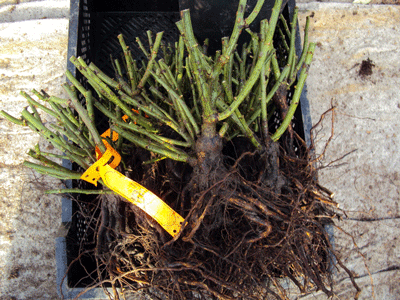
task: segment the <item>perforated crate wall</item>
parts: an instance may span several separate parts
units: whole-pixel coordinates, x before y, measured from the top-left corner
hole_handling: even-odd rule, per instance
[[[72,56],[81,56],[87,63],[92,62],[109,75],[113,77],[113,71],[110,59],[110,54],[115,58],[120,58],[121,52],[117,35],[122,33],[133,54],[134,58],[139,61],[143,58],[143,54],[134,41],[138,35],[143,41],[147,40],[146,31],[150,29],[153,33],[164,31],[163,41],[173,44],[178,40],[179,34],[175,24],[179,19],[179,1],[155,0],[148,0],[140,2],[133,2],[120,0],[112,1],[78,0],[71,0],[68,52],[68,58]],[[82,292],[85,286],[94,281],[85,272],[91,272],[95,267],[93,258],[84,255],[80,258],[82,265],[78,264],[68,270],[69,264],[78,258],[80,245],[92,251],[94,247],[93,225],[86,215],[90,212],[96,211],[97,203],[94,196],[80,195],[77,202],[69,198],[62,198],[62,226],[57,242],[56,256],[57,260],[57,285],[62,287],[63,294],[66,299],[72,299]],[[300,105],[294,117],[294,130],[309,143],[309,132],[311,128],[311,121],[307,96],[304,88],[300,101]],[[101,288],[96,288],[83,295],[80,299],[102,299],[106,298]],[[68,60],[67,68],[87,87],[85,80]],[[106,121],[97,118],[97,126],[100,132],[104,131],[110,126]],[[292,14],[295,4],[295,0],[290,0],[286,10],[287,17]],[[81,181],[66,182],[68,188],[83,184]],[[271,126],[276,127],[280,125],[280,118],[277,114]],[[301,51],[300,40],[297,35],[296,46],[296,52]],[[64,166],[73,168],[71,162],[64,160]]]

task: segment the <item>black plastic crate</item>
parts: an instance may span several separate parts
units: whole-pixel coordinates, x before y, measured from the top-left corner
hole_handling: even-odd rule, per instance
[[[147,40],[146,31],[150,29],[153,33],[164,31],[163,42],[174,44],[178,39],[179,33],[174,22],[179,20],[179,5],[186,9],[187,0],[149,0],[138,2],[120,0],[116,1],[71,0],[68,52],[68,69],[85,85],[84,80],[73,64],[69,62],[69,56],[80,56],[87,62],[92,62],[112,77],[114,72],[111,65],[110,54],[115,58],[121,57],[121,51],[117,35],[122,33],[133,54],[134,58],[139,61],[144,58],[141,51],[135,42],[137,35],[143,42]],[[61,288],[64,298],[69,299],[76,297],[98,278],[94,271],[96,267],[94,260],[89,251],[94,251],[95,244],[93,230],[95,220],[89,220],[84,217],[85,213],[100,211],[94,196],[81,195],[77,197],[80,204],[67,197],[62,199],[62,228],[56,241],[57,277],[57,286]],[[311,120],[308,101],[306,95],[306,87],[301,94],[300,104],[295,114],[293,125],[296,131],[309,145],[310,139]],[[103,299],[107,298],[102,288],[95,288],[82,295],[79,299]],[[287,20],[291,19],[296,0],[290,0],[283,11]],[[85,188],[86,183],[81,181],[69,181],[66,188],[77,187]],[[109,127],[108,123],[97,120],[97,127],[101,133]],[[298,33],[296,41],[296,51],[299,56],[301,51],[300,38]],[[90,253],[81,255],[79,250],[80,245]],[[64,160],[64,167],[73,168],[71,162]],[[275,127],[279,126],[279,116],[275,115]],[[74,261],[79,261],[70,268],[69,265]],[[87,188],[94,188],[87,183]],[[92,276],[87,276],[92,272]]]

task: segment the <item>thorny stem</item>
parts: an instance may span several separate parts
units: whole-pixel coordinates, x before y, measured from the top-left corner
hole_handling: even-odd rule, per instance
[[[148,50],[138,38],[137,42],[148,60],[139,69],[122,35],[117,36],[124,55],[124,64],[114,61],[115,78],[111,78],[91,62],[88,66],[82,58],[71,57],[71,61],[87,80],[91,87],[87,88],[67,71],[66,75],[73,86],[63,85],[70,99],[66,100],[33,91],[36,96],[49,104],[50,109],[23,93],[33,112],[24,111],[20,120],[2,111],[1,116],[17,124],[28,126],[49,140],[69,158],[85,168],[94,161],[93,152],[95,145],[106,151],[95,125],[95,106],[112,124],[111,129],[121,134],[122,138],[118,142],[117,150],[123,145],[123,138],[161,156],[184,162],[194,165],[196,159],[191,156],[195,152],[200,139],[205,142],[216,137],[229,139],[238,135],[246,136],[256,148],[260,149],[259,133],[268,138],[268,120],[275,108],[271,100],[278,89],[284,84],[289,88],[296,78],[297,71],[301,70],[294,94],[286,116],[278,130],[271,137],[277,141],[289,125],[299,101],[299,97],[305,81],[314,46],[308,46],[308,19],[306,25],[304,47],[301,57],[297,60],[294,45],[297,14],[296,9],[290,28],[280,14],[282,0],[276,1],[269,21],[261,20],[261,31],[259,35],[252,32],[247,26],[254,21],[265,0],[258,0],[252,12],[244,19],[247,0],[240,0],[232,35],[222,39],[222,50],[212,57],[208,57],[204,47],[199,46],[193,32],[189,10],[181,11],[182,20],[176,23],[181,35],[175,45],[175,51],[161,43],[162,32],[157,33],[154,39],[151,32],[147,32]],[[273,43],[273,38],[279,17],[283,22],[282,35],[289,36],[288,57],[284,66],[279,65]],[[240,54],[236,52],[238,38],[244,28],[251,36],[250,44],[243,46]],[[38,109],[56,118],[59,124],[51,124],[52,132],[42,124]],[[162,135],[160,129],[166,126],[175,132],[174,138]],[[82,104],[79,100],[77,91],[86,99]],[[129,119],[126,123],[120,119],[124,113]],[[161,48],[164,58],[157,59]],[[70,141],[65,140],[62,135],[66,136]],[[37,157],[44,163],[43,157]],[[70,105],[76,110],[71,110]]]
[[[17,125],[24,126],[26,126],[26,122],[22,119],[18,119],[10,115],[6,112],[3,110],[1,110],[0,113],[0,115],[9,121]]]
[[[236,47],[237,41],[244,26],[245,25],[244,14],[247,2],[246,0],[240,0],[239,3],[238,10],[236,14],[235,24],[227,46],[224,54],[220,56],[218,62],[215,66],[213,70],[212,78],[215,79],[220,73],[224,65],[230,60],[234,50]],[[251,14],[251,21],[255,19],[253,19],[254,14]]]
[[[118,37],[120,44],[124,53],[125,60],[126,66],[128,73],[128,77],[131,84],[131,89],[133,90],[131,91],[136,90],[137,84],[137,83],[133,74],[134,74],[133,67],[133,59],[131,55],[131,53],[126,45],[125,40],[124,42],[123,36],[121,33]]]
[[[58,169],[53,166],[49,167],[40,165],[26,161],[24,161],[23,164],[25,166],[34,169],[38,172],[42,174],[49,175],[57,178],[66,180],[67,179],[78,179],[80,178],[82,174],[77,172],[72,171],[68,169],[58,166]]]
[[[267,87],[266,72],[265,68],[269,68],[270,62],[262,67],[261,74],[261,119],[263,131],[262,133],[266,138],[268,135],[268,123],[267,104],[266,91]]]
[[[72,102],[73,107],[75,108],[83,122],[84,122],[94,140],[96,145],[99,147],[102,152],[106,152],[106,148],[102,141],[102,140],[96,128],[94,123],[92,123],[87,111],[81,104],[76,96],[72,91],[68,84],[64,84],[63,87],[64,89],[70,97],[70,99]]]
[[[223,112],[218,114],[218,120],[221,121],[229,117],[240,104],[244,101],[246,97],[250,92],[255,83],[259,78],[260,73],[268,55],[272,48],[272,40],[279,15],[282,2],[282,0],[277,0],[272,10],[272,14],[270,20],[267,33],[264,41],[263,41],[256,65],[252,73],[241,90],[240,94],[238,95],[228,109]]]
[[[216,79],[219,75],[224,65],[230,60],[234,50],[236,48],[237,42],[243,28],[246,26],[248,27],[254,20],[258,14],[264,3],[264,0],[258,0],[251,14],[244,20],[244,14],[247,3],[247,0],[240,0],[238,10],[236,14],[236,18],[234,27],[230,38],[229,39],[229,43],[227,46],[226,52],[220,57],[218,62],[215,66],[213,70],[212,78]],[[280,7],[282,3],[282,0],[277,0],[275,3],[275,6],[277,2],[279,5],[278,16],[280,11]]]
[[[300,101],[300,96],[304,86],[308,73],[308,69],[312,59],[315,49],[315,43],[310,43],[307,51],[307,55],[305,59],[305,62],[300,73],[299,79],[297,83],[289,109],[285,118],[275,133],[271,137],[272,141],[277,141],[286,130],[288,127],[293,117],[298,105]]]
[[[58,116],[56,112],[46,107],[33,99],[25,92],[21,91],[20,93],[28,102],[31,106],[35,106],[39,108],[48,114],[56,118],[58,118]]]
[[[114,191],[110,190],[101,189],[95,190],[85,190],[77,188],[78,189],[54,189],[45,191],[45,194],[69,194],[76,193],[88,195],[93,195],[91,194],[100,195],[105,195],[116,194]]]
[[[183,122],[189,133],[191,132],[193,127],[194,133],[191,134],[192,138],[194,138],[194,134],[199,134],[199,129],[197,124],[194,118],[187,105],[182,99],[182,97],[175,92],[166,82],[161,79],[153,72],[151,72],[151,73],[156,81],[162,85],[169,94],[173,102],[175,107],[179,113]]]
[[[144,86],[151,73],[152,68],[154,63],[157,56],[158,50],[160,46],[161,42],[161,37],[162,39],[163,32],[158,32],[160,33],[157,33],[155,41],[153,46],[151,50],[151,56],[146,69],[145,73],[139,83],[137,87],[138,89],[142,89]]]
[[[307,15],[306,22],[304,33],[302,54],[301,55],[296,66],[296,73],[300,70],[301,66],[302,66],[307,54],[308,46],[308,40],[309,22],[310,18]]]
[[[299,8],[295,7],[291,24],[290,46],[289,51],[289,63],[291,67],[290,66],[289,78],[292,79],[294,74],[296,64],[295,59],[296,59],[295,50],[296,29],[297,21],[298,9]]]
[[[116,131],[119,134],[124,138],[128,140],[134,144],[138,146],[158,154],[162,156],[167,156],[174,160],[179,161],[186,162],[190,162],[191,160],[190,156],[183,152],[177,149],[173,151],[160,144],[158,145],[150,144],[148,140],[140,138],[116,126],[111,126],[112,130]]]
[[[198,45],[194,35],[191,23],[189,10],[182,10],[181,13],[182,20],[176,23],[176,24],[182,35],[187,49],[189,54],[189,60],[190,68],[194,74],[200,95],[200,101],[202,105],[203,111],[203,117],[205,122],[211,122],[212,117],[215,113],[215,106],[214,108],[211,106],[210,93],[209,87],[206,82],[206,78],[208,71],[210,68],[204,57],[204,54],[198,49]]]
[[[82,58],[71,57],[70,59],[72,63],[76,66],[89,81],[90,84],[104,97],[110,101],[114,104],[120,107],[126,115],[134,121],[140,124],[146,128],[152,128],[149,122],[139,115],[135,115],[115,94],[100,78],[96,76],[92,70],[90,70]]]

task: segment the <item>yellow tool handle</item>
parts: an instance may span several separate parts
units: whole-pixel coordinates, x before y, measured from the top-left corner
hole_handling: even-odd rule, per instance
[[[170,234],[174,237],[178,234],[183,223],[184,219],[169,206],[153,193],[134,181],[123,175],[114,169],[120,164],[121,157],[117,151],[103,138],[103,142],[107,149],[103,154],[96,145],[96,155],[97,161],[84,172],[80,178],[97,186],[97,182],[101,177],[106,186],[126,199],[140,208],[153,218]],[[113,131],[111,136],[111,130],[109,129],[100,136],[104,138],[112,136],[112,141],[118,140],[118,134]],[[129,117],[125,115],[121,118],[125,121]]]
[[[140,208],[159,223],[166,231],[174,237],[178,234],[185,219],[177,213],[168,205],[156,195],[141,185],[118,172],[108,165],[99,167],[100,176],[106,186],[126,199]]]

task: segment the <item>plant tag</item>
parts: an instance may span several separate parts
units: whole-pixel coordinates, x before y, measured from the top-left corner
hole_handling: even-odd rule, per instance
[[[101,178],[106,186],[135,205],[140,208],[159,223],[172,237],[176,236],[180,230],[185,219],[177,213],[167,204],[161,199],[153,193],[138,183],[128,178],[114,169],[119,165],[121,158],[120,154],[113,148],[109,144],[104,138],[103,141],[107,149],[105,153],[101,153],[100,149],[96,145],[96,156],[98,160],[83,173],[81,179],[93,184],[97,187],[97,181]],[[111,130],[109,129],[100,136],[103,138],[111,136]],[[118,140],[118,134],[112,131],[112,141]],[[125,115],[121,118],[125,121],[129,117]]]
[[[107,164],[112,168],[116,168],[119,164],[121,160],[121,157],[117,151],[109,145],[109,144],[106,140],[102,140],[107,149],[105,153],[100,156],[97,152],[96,148],[96,155],[99,159],[85,171],[82,175],[80,179],[84,180],[97,186],[97,182],[100,178],[100,167],[104,166]],[[100,155],[101,153],[99,149]]]
[[[153,193],[138,183],[128,178],[108,165],[99,167],[101,178],[106,186],[140,208],[159,223],[172,237],[176,236],[180,230],[185,218],[183,218],[161,199]]]

